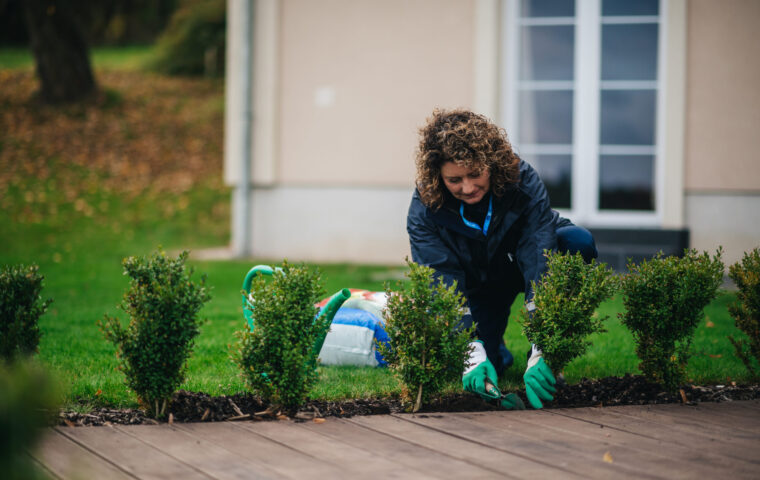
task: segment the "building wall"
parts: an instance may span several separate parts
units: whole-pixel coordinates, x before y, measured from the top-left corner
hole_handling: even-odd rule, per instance
[[[428,0],[411,2],[404,0],[283,0],[281,14],[281,95],[279,183],[283,185],[361,186],[412,186],[417,129],[436,107],[469,107],[473,100],[474,1]]]
[[[690,0],[688,6],[686,171],[685,186],[688,193],[725,191],[760,193],[760,163],[758,159],[760,123],[760,36],[756,33],[760,21],[760,3],[756,0],[732,0],[720,2],[709,0]]]
[[[758,158],[760,143],[760,39],[756,32],[760,19],[760,2],[753,0],[733,0],[722,2],[707,0],[689,0],[688,5],[688,21],[685,170],[686,223],[691,232],[691,246],[701,250],[713,250],[721,245],[726,249],[726,263],[732,263],[739,259],[744,251],[760,245],[760,162]]]
[[[686,219],[689,226],[691,247],[700,250],[713,252],[721,245],[724,250],[724,262],[727,266],[740,260],[744,252],[760,245],[760,195],[730,193],[726,194],[716,193],[686,193]]]
[[[277,97],[277,114],[262,118],[257,129],[257,109],[254,104],[254,144],[271,141],[275,146],[268,161],[274,175],[262,182],[256,172],[261,171],[262,155],[255,158],[250,218],[254,256],[275,259],[402,264],[409,251],[405,219],[414,184],[414,157],[418,129],[435,108],[473,107],[474,98],[475,1],[449,0],[320,0],[259,0],[259,7],[269,4],[264,29],[276,20],[277,82],[271,89],[258,88],[258,98],[267,99],[267,93]],[[259,134],[262,121],[276,121],[276,132]]]
[[[412,191],[417,130],[435,107],[471,107],[497,118],[499,97],[499,47],[504,48],[499,13],[504,3],[499,0],[256,0],[254,36],[253,165],[250,218],[252,255],[275,259],[401,263],[409,251],[405,229],[406,208]],[[668,208],[662,228],[689,228],[692,248],[712,250],[723,244],[728,263],[740,258],[742,252],[760,244],[760,162],[754,161],[760,124],[760,43],[752,28],[760,22],[760,2],[753,0],[714,2],[710,0],[669,1],[668,44],[681,44],[669,65],[686,58],[678,79],[668,66],[667,80],[687,87],[669,89],[683,93],[676,103],[672,94],[666,105],[668,122],[682,125],[683,136],[669,134],[667,145],[683,148],[683,161],[666,165],[666,178],[683,179],[666,183]],[[235,185],[235,151],[228,148],[225,179]],[[234,96],[228,98],[228,112],[239,106]],[[681,153],[668,150],[666,158],[681,158]]]

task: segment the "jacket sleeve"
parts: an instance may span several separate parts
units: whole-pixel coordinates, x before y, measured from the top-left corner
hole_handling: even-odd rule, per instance
[[[517,260],[525,282],[525,300],[530,312],[534,292],[532,288],[531,282],[538,282],[546,270],[546,258],[543,251],[556,249],[557,243],[555,225],[555,213],[550,209],[549,198],[544,185],[533,168],[523,162],[522,175],[520,187],[528,194],[531,199],[524,213],[525,223],[517,247]]]
[[[409,236],[412,258],[413,262],[432,268],[436,279],[440,279],[449,287],[456,284],[456,290],[464,296],[465,292],[465,276],[464,271],[457,256],[451,248],[447,246],[440,234],[438,228],[430,217],[429,212],[415,193],[410,206],[407,218],[407,231]],[[472,316],[467,308],[458,328],[467,328],[472,325]]]

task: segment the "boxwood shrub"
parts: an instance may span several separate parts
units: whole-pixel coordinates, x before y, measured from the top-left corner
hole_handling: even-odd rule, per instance
[[[760,372],[760,248],[756,248],[751,251],[745,253],[741,261],[734,264],[729,268],[729,275],[738,288],[737,297],[738,302],[729,306],[729,312],[734,319],[736,327],[745,334],[746,338],[736,338],[732,336],[728,337],[735,349],[737,355],[743,362],[752,375],[757,376]]]
[[[462,317],[465,299],[456,291],[455,286],[447,287],[441,280],[434,282],[432,269],[407,260],[410,270],[407,275],[409,279],[408,283],[399,282],[393,291],[386,285],[388,298],[385,329],[389,337],[388,346],[378,342],[378,349],[402,383],[407,400],[414,399],[412,411],[416,412],[433,395],[440,392],[447,384],[460,379],[469,354],[469,345],[472,329],[455,330]]]
[[[624,276],[622,283],[625,311],[619,315],[622,322],[633,334],[642,373],[651,381],[662,384],[670,390],[675,390],[684,382],[686,368],[690,355],[690,347],[694,332],[704,313],[703,309],[715,296],[723,277],[724,266],[721,260],[722,250],[712,257],[706,253],[698,254],[695,250],[687,249],[683,257],[659,255],[636,265],[629,261],[629,273]]]
[[[192,270],[185,267],[188,252],[183,252],[175,259],[168,258],[162,250],[150,257],[129,257],[123,261],[124,273],[132,278],[120,307],[131,319],[125,328],[117,318],[106,316],[100,324],[105,336],[115,344],[120,362],[120,369],[125,373],[127,386],[135,392],[140,402],[151,416],[162,417],[165,413],[168,401],[174,392],[184,380],[187,361],[191,353],[202,322],[198,317],[199,310],[211,298],[204,275],[197,284],[191,280]]]
[[[38,325],[39,318],[44,314],[52,300],[42,300],[40,295],[43,287],[43,276],[39,274],[38,266],[11,265],[3,267],[0,271],[0,358],[10,362],[21,356],[28,356],[37,352],[41,334]]]

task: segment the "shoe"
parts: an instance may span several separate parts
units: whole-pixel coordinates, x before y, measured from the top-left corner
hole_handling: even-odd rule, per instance
[[[501,370],[503,370],[512,366],[514,362],[514,358],[510,351],[506,347],[503,341],[500,345],[498,350],[499,354]]]

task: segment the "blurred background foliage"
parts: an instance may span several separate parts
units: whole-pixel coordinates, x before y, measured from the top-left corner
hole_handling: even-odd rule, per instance
[[[168,26],[157,39],[155,56],[149,64],[152,69],[170,75],[182,74],[191,75],[222,76],[224,72],[226,22],[226,0],[194,0],[183,2],[174,13]]]
[[[153,43],[169,22],[172,15],[179,6],[185,3],[196,3],[179,0],[102,0],[96,2],[86,1],[81,11],[88,41],[91,46],[147,44]],[[23,11],[23,3],[27,0],[4,0],[5,7],[0,16],[0,46],[24,46],[28,44],[29,38]]]
[[[154,46],[147,58],[143,58],[141,66],[170,75],[193,75],[224,76],[226,21],[226,0],[104,0],[96,2],[85,0],[66,0],[66,4],[76,11],[77,25],[90,48],[107,47]],[[0,0],[0,48],[29,48],[30,34],[24,11],[24,0]],[[50,5],[62,4],[51,0]]]

